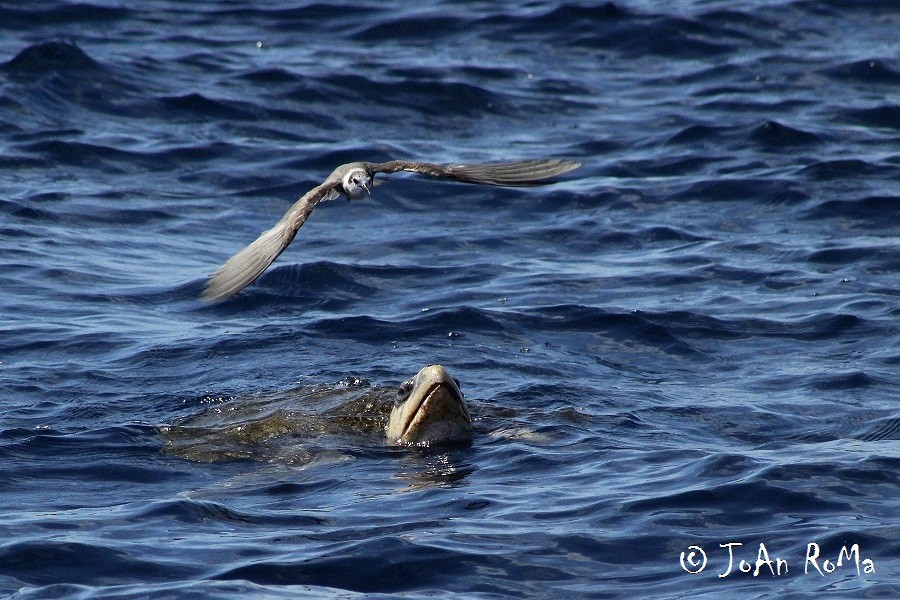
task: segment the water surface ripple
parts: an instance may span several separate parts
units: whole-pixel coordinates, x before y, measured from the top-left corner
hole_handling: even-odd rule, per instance
[[[457,597],[501,598],[900,597],[900,60],[900,8],[894,1],[611,2],[299,2],[45,2],[0,4],[0,595],[21,599]],[[345,161],[417,158],[442,163],[546,156],[574,158],[585,166],[547,188],[491,189],[396,175],[365,201],[323,203],[274,267],[231,302],[203,306],[197,299],[206,275],[280,217],[292,201]],[[376,432],[322,422],[329,402],[396,385],[428,363],[443,363],[460,379],[476,420],[472,447],[411,451],[387,448]],[[762,544],[789,572],[753,574]],[[313,411],[308,430],[286,426],[302,411]],[[815,543],[822,574],[804,560]],[[174,430],[190,454],[171,445]],[[728,576],[728,542],[736,560]]]

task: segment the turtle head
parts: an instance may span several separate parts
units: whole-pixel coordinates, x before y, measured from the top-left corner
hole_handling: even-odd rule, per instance
[[[396,445],[432,446],[430,445],[470,443],[472,439],[472,428],[471,419],[457,380],[453,378],[445,368],[439,365],[432,365],[421,369],[417,375],[401,385],[398,391],[398,397],[392,410],[386,430],[388,443]]]
[[[341,190],[348,200],[354,200],[361,199],[369,195],[372,187],[374,178],[372,172],[362,163],[348,165],[347,169],[341,177]]]

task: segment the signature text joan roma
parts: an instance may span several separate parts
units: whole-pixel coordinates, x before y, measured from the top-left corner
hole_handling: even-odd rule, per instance
[[[817,574],[823,576],[847,569],[855,570],[857,575],[875,573],[875,565],[873,559],[861,557],[859,545],[842,546],[835,559],[822,556],[821,549],[817,543],[808,543],[803,569],[804,574]],[[737,558],[736,556],[743,544],[738,542],[722,543],[718,548],[727,549],[728,558],[727,567],[717,576],[722,579],[738,572],[757,576],[768,571],[773,576],[781,576],[789,573],[789,564],[787,559],[777,556],[771,557],[764,543],[760,543],[755,562]],[[693,545],[679,555],[682,569],[691,574],[699,574],[707,568],[707,554],[701,546]]]

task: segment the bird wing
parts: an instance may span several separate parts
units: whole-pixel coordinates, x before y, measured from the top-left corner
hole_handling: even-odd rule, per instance
[[[441,165],[414,161],[396,160],[377,164],[367,163],[367,167],[374,173],[391,173],[401,171],[407,171],[431,176],[447,178],[468,183],[507,186],[539,185],[551,178],[575,169],[581,166],[579,162],[557,159],[538,159],[520,161],[473,164]]]
[[[275,226],[261,234],[255,241],[235,255],[211,275],[201,295],[201,300],[207,302],[221,301],[235,295],[259,276],[291,242],[299,229],[319,202],[337,197],[339,193],[336,188],[340,185],[340,180],[332,177],[305,194],[292,206]]]

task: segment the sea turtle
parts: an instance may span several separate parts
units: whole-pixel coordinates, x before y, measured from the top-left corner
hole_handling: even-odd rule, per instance
[[[391,411],[385,431],[388,443],[396,445],[413,445],[428,446],[440,444],[467,443],[472,440],[472,425],[470,415],[458,383],[442,365],[431,365],[421,369],[416,376],[403,383],[398,390],[398,397]]]
[[[370,385],[362,379],[348,378],[335,385],[306,386],[285,392],[270,393],[215,403],[205,411],[160,428],[165,452],[199,461],[210,461],[232,458],[249,458],[306,462],[310,455],[309,447],[313,440],[328,436],[364,435],[377,436],[391,446],[425,447],[469,444],[472,440],[472,419],[457,380],[442,365],[428,365],[396,389]]]

